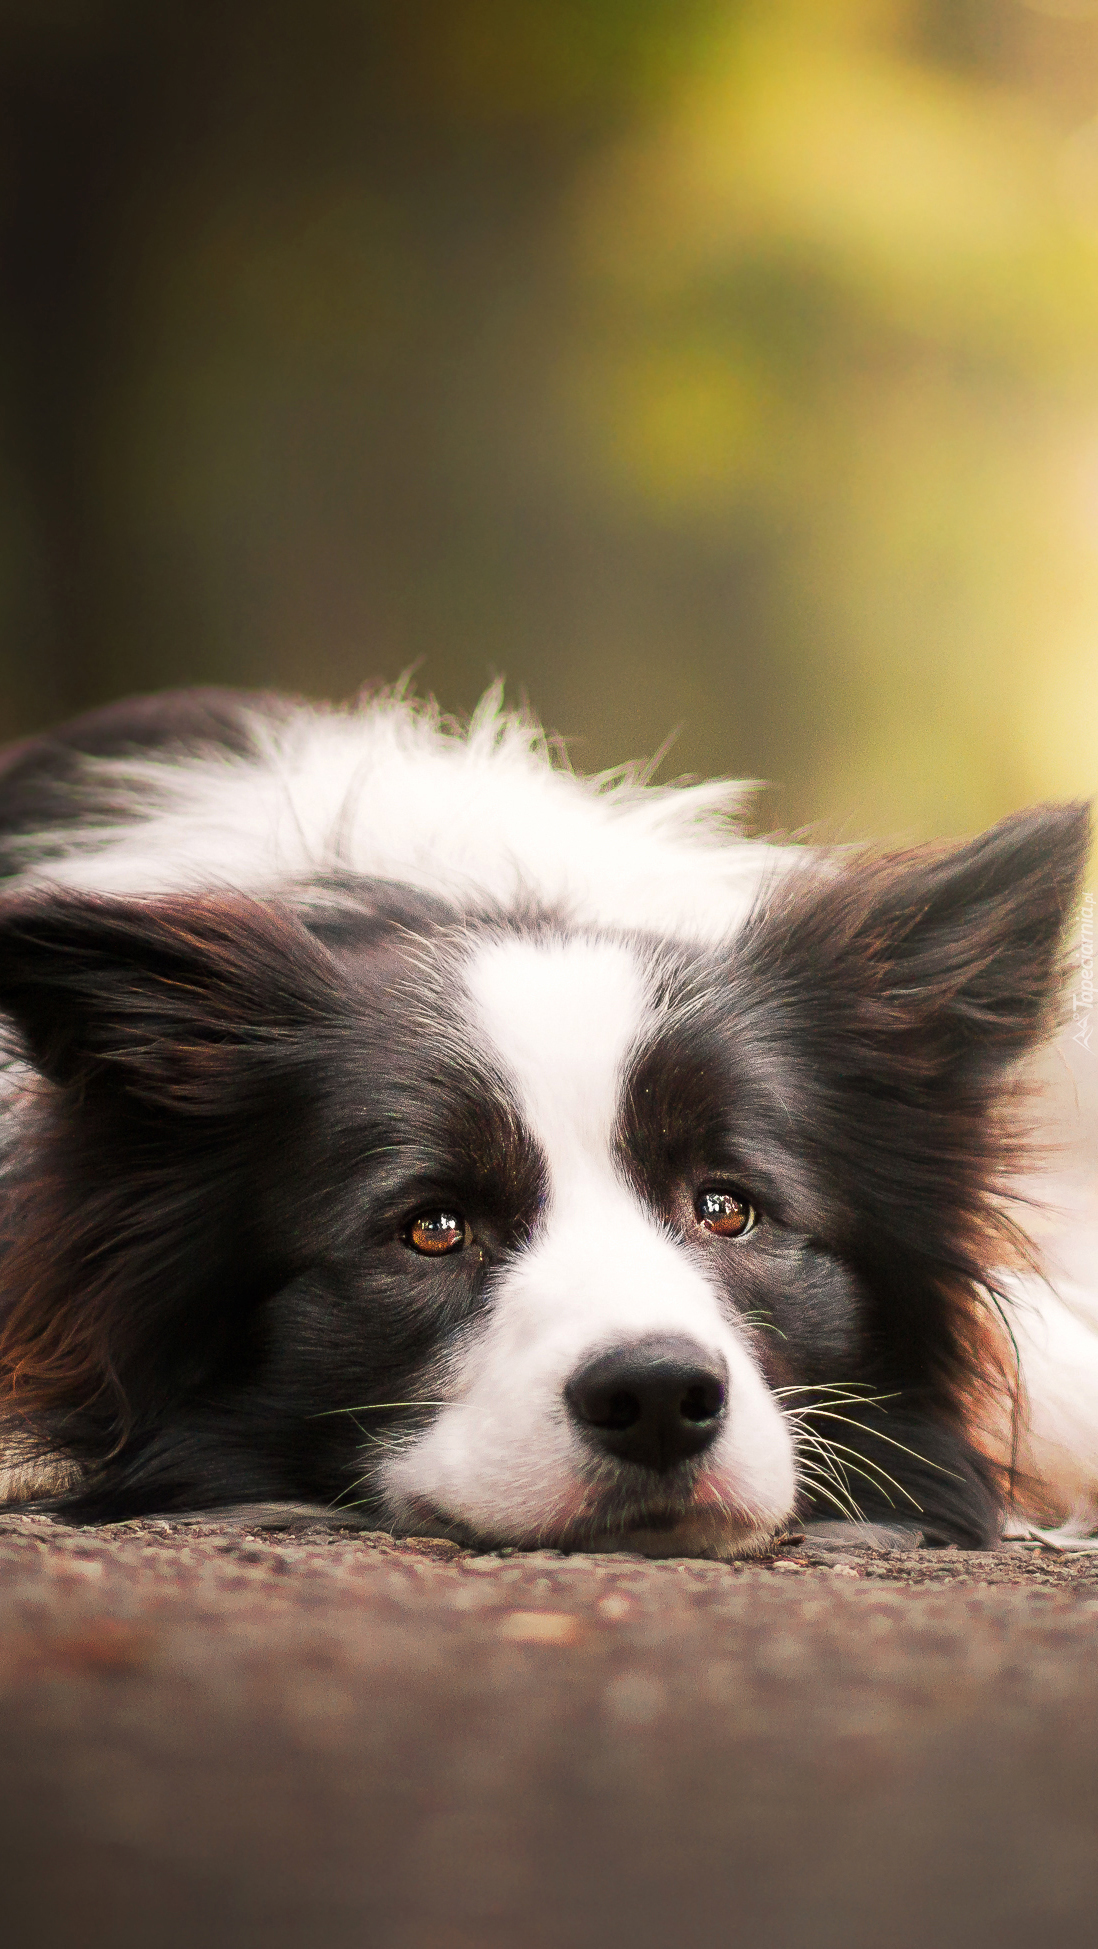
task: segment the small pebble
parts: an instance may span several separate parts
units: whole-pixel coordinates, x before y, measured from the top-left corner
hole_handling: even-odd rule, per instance
[[[512,1642],[558,1645],[568,1645],[576,1640],[579,1628],[577,1619],[573,1614],[552,1612],[526,1612],[516,1611],[509,1614],[501,1621],[498,1635]]]
[[[598,1601],[596,1608],[599,1614],[610,1621],[618,1621],[629,1615],[632,1606],[628,1598],[617,1594],[612,1594],[604,1597]]]

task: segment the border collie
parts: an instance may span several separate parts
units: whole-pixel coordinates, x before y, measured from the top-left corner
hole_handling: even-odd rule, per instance
[[[286,1498],[352,1508],[381,1527],[481,1544],[724,1556],[757,1553],[794,1521],[835,1516],[905,1523],[929,1540],[988,1545],[1013,1498],[1044,1518],[1087,1513],[1098,1474],[1098,1336],[1069,1373],[1048,1357],[1060,1301],[1032,1269],[1009,1203],[1023,1156],[1017,1066],[1058,1021],[1066,930],[1086,857],[1086,811],[1048,806],[1010,818],[972,843],[889,854],[762,845],[736,832],[737,791],[722,783],[657,789],[629,772],[582,780],[492,693],[465,731],[396,692],[345,710],[218,691],[170,694],[107,709],[10,751],[0,766],[0,1005],[5,1021],[0,1329],[2,1494],[89,1521]],[[1049,1383],[1027,1412],[1018,1344]]]

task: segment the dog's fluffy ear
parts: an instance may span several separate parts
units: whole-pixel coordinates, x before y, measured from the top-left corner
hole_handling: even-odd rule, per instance
[[[849,860],[822,880],[798,875],[752,918],[740,950],[775,991],[798,989],[802,1023],[819,1043],[820,1059],[844,1060],[888,1090],[891,1051],[901,1059],[905,1084],[990,1079],[1057,1025],[1063,981],[1065,928],[1079,895],[1089,840],[1088,808],[1078,805],[1039,807],[1008,818],[979,838],[960,846]],[[826,1050],[823,1040],[842,1023],[842,1045]]]
[[[913,1005],[921,1035],[934,1023],[927,1054],[950,1068],[997,1068],[1016,1059],[1058,1025],[1063,984],[1066,926],[1078,900],[1088,852],[1090,824],[1086,805],[1038,807],[1011,817],[968,844],[886,874],[869,919],[874,932],[880,929],[884,950],[884,996],[901,1021]]]
[[[129,1099],[196,1108],[231,1052],[288,1043],[330,1006],[338,985],[333,959],[290,911],[231,895],[132,901],[65,893],[0,904],[0,1007],[17,1026],[32,1064],[55,1083],[94,1089],[99,1083],[120,1087]]]

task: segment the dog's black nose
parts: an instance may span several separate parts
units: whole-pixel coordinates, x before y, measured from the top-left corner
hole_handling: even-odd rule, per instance
[[[652,1335],[594,1358],[574,1375],[564,1389],[568,1409],[590,1442],[615,1458],[661,1473],[703,1451],[717,1435],[726,1413],[728,1375],[725,1361],[686,1337]]]

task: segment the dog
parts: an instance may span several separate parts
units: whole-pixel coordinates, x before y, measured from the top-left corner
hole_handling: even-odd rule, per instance
[[[1017,1323],[1029,1306],[1036,1367],[1057,1300],[1036,1270],[1012,1204],[1025,1156],[1023,1060],[1053,1033],[1061,1012],[1066,932],[1087,856],[1086,808],[1048,805],[1009,818],[973,842],[889,853],[760,843],[739,832],[737,789],[722,783],[656,787],[629,770],[585,781],[493,691],[464,730],[397,690],[339,709],[221,690],[172,693],[110,707],[9,751],[0,769],[0,1008],[5,1018],[0,1299],[3,1495],[84,1522],[287,1498],[333,1507],[396,1533],[447,1536],[468,1544],[729,1557],[762,1553],[798,1520],[884,1522],[932,1542],[988,1547],[1013,1506],[1070,1518],[1098,1480],[1098,1405],[1073,1369],[1027,1405]]]

